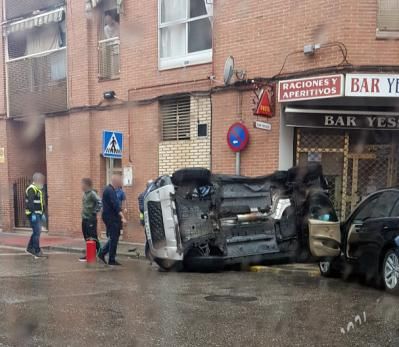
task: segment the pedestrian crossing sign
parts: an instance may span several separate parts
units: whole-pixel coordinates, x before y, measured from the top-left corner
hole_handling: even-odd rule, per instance
[[[122,132],[110,131],[103,131],[103,148],[102,152],[103,156],[109,158],[120,159],[122,158],[123,146],[123,134]]]

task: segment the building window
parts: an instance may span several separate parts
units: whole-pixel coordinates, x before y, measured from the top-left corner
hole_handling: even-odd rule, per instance
[[[160,102],[160,111],[162,126],[162,141],[190,140],[190,97],[188,96],[165,100]]]
[[[99,38],[98,48],[99,54],[98,71],[100,79],[113,79],[119,77],[120,69],[120,23],[120,17],[117,8],[116,1],[104,1],[101,8],[102,9],[99,33]]]
[[[6,62],[8,116],[14,116],[33,112],[44,113],[63,111],[67,109],[67,69],[66,38],[65,7],[37,12],[33,16],[10,21],[2,27],[5,38]]]
[[[122,175],[122,160],[120,159],[106,158],[106,184],[110,184],[111,182],[112,175],[116,174],[121,175]]]
[[[173,68],[196,64],[207,63],[212,61],[212,36],[213,0],[159,0],[159,55],[160,59],[159,64],[160,69]]]
[[[378,0],[378,5],[377,28],[377,37],[379,33],[391,33],[399,35],[399,0]]]

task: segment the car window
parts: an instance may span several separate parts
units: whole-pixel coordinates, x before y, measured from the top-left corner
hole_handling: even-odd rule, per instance
[[[370,218],[371,215],[373,210],[375,209],[378,202],[378,196],[371,197],[368,201],[363,204],[354,216],[353,219],[354,220],[362,221],[368,218]]]
[[[399,193],[391,191],[388,192],[384,192],[378,199],[376,208],[373,210],[371,219],[372,218],[376,218],[389,217],[393,207],[398,199],[399,197]]]
[[[371,200],[366,202],[366,203],[358,212],[354,217],[354,220],[359,220],[364,221],[368,219],[374,218],[378,218],[389,217],[392,209],[399,197],[399,193],[395,192],[385,192],[380,195],[372,197]]]
[[[309,199],[309,204],[310,218],[315,219],[326,221],[337,222],[338,218],[335,211],[333,206],[330,200],[326,195],[322,194],[316,194]]]
[[[394,217],[399,217],[399,198],[395,203],[393,208],[391,212],[391,216]]]

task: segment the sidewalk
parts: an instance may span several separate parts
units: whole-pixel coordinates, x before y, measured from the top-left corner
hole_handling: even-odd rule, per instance
[[[43,250],[64,251],[74,253],[83,253],[85,248],[85,243],[83,239],[79,239],[61,236],[50,236],[45,233],[41,233],[41,246]],[[31,234],[28,232],[22,231],[16,232],[0,232],[0,246],[11,246],[25,249]],[[144,244],[139,244],[121,241],[118,246],[118,256],[125,256],[139,258],[145,258],[144,249]],[[105,239],[100,241],[104,243]]]

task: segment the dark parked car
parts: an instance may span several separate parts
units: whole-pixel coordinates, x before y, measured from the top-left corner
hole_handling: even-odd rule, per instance
[[[383,287],[389,292],[399,295],[399,189],[395,188],[391,188],[378,191],[370,195],[360,203],[353,212],[341,226],[342,240],[341,255],[336,258],[327,258],[320,262],[320,268],[321,274],[328,277],[337,276],[342,274],[359,273]]]
[[[306,167],[296,167],[286,171],[278,171],[271,175],[251,178],[249,177],[213,174],[209,170],[201,168],[189,168],[176,171],[172,176],[163,176],[157,179],[151,191],[145,198],[144,209],[145,230],[148,244],[147,253],[161,268],[169,270],[183,267],[187,269],[222,268],[227,265],[240,264],[257,264],[269,261],[293,261],[313,257],[338,256],[340,251],[340,231],[338,219],[326,192],[326,182],[320,165],[311,165]]]

